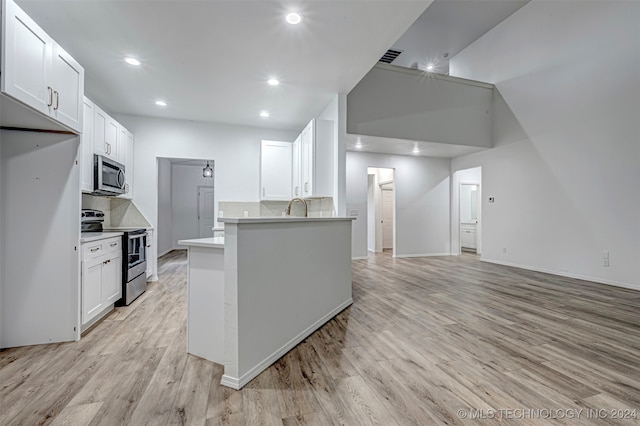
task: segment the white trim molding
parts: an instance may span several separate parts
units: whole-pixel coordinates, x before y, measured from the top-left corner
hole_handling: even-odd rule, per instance
[[[497,260],[482,258],[481,256],[481,261],[500,265],[539,272],[559,276],[587,281],[601,284],[614,286],[628,289],[640,291],[640,285],[636,285],[628,283],[624,283],[611,280],[604,280],[599,278],[584,276],[567,272],[563,272],[525,265]]]
[[[230,387],[234,389],[239,390],[272,364],[278,360],[302,341],[326,323],[353,303],[353,299],[349,298],[310,326],[274,352],[247,372],[238,378],[227,375],[223,375],[221,381],[222,385]]]

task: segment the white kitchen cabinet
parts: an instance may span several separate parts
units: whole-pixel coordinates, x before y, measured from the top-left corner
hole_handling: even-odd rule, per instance
[[[121,125],[119,125],[118,148],[118,157],[117,161],[125,166],[125,193],[119,196],[120,198],[131,199],[133,198],[133,134]]]
[[[103,258],[97,258],[82,262],[82,324],[87,323],[96,316],[103,310],[102,287],[102,280]]]
[[[79,132],[82,131],[83,114],[84,70],[62,47],[54,43],[53,48],[53,82],[50,86],[53,88],[55,97],[50,108],[50,114],[58,121],[72,129]]]
[[[83,132],[80,138],[81,142],[80,146],[81,150],[81,154],[80,158],[81,190],[83,192],[89,193],[93,192],[94,188],[93,177],[94,179],[94,148],[93,141],[94,133],[93,128],[94,104],[88,98],[84,97],[83,104],[83,114],[84,118],[83,123]]]
[[[102,268],[102,295],[105,305],[113,304],[122,297],[122,256],[120,252],[116,253],[112,252],[105,261]]]
[[[134,190],[134,136],[131,132],[127,132],[127,154],[125,166],[126,166],[126,191],[125,197],[133,200]]]
[[[94,108],[94,121],[93,125],[94,131],[94,149],[96,154],[102,155],[106,156],[115,161],[119,162],[118,153],[118,140],[120,124],[111,117],[97,105]]]
[[[314,184],[313,173],[314,169],[313,162],[314,151],[313,130],[313,121],[311,121],[301,133],[301,159],[300,163],[301,167],[301,195],[304,197],[312,196],[313,192],[313,182]]]
[[[84,112],[83,133],[81,137],[81,188],[82,192],[92,193],[94,189],[93,179],[94,175],[94,154],[104,155],[124,165],[125,169],[125,193],[118,197],[129,199],[133,199],[133,147],[134,135],[95,104],[88,98],[84,96],[83,103]]]
[[[291,192],[293,197],[302,197],[302,193],[301,160],[301,135],[299,135],[294,142],[292,148],[292,185]]]
[[[287,200],[291,199],[292,166],[292,143],[288,142],[269,141],[263,140],[261,148],[261,189],[260,200]]]
[[[121,236],[82,244],[81,249],[82,253],[81,322],[83,326],[95,321],[98,316],[105,315],[113,308],[113,304],[122,297],[122,243]]]
[[[1,91],[55,121],[78,133],[82,132],[83,109],[82,104],[84,89],[84,69],[50,37],[12,0],[3,1],[2,22],[3,37],[2,41],[3,59],[1,77]]]
[[[324,196],[333,196],[333,166],[334,162],[333,153],[333,121],[314,119],[305,127],[300,136],[300,155],[301,197]]]

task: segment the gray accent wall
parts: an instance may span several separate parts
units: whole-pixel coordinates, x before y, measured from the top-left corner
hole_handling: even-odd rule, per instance
[[[493,147],[492,114],[493,85],[433,74],[395,66],[378,64],[363,78],[347,96],[347,133],[354,134],[489,148]]]

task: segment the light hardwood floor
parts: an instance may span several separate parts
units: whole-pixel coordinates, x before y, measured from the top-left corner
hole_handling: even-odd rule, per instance
[[[393,259],[388,253],[353,262],[354,304],[296,347],[239,392],[219,385],[223,367],[185,353],[186,289],[186,251],[175,251],[159,259],[159,282],[150,285],[147,292],[129,307],[119,308],[78,342],[8,349],[0,352],[0,425],[136,425],[195,424],[199,425],[396,424],[547,424],[549,413],[562,417],[553,424],[639,424],[639,419],[612,419],[615,414],[633,418],[633,409],[640,411],[640,292],[479,262],[475,255],[433,258]],[[471,410],[486,410],[478,415],[494,418],[470,419]],[[565,411],[516,411],[526,409]]]

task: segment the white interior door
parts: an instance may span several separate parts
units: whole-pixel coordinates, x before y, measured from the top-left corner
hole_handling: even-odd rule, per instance
[[[389,249],[393,248],[393,190],[391,189],[382,188],[382,221],[383,243],[383,249]]]
[[[213,237],[214,217],[214,187],[198,187],[198,232],[199,238]]]

